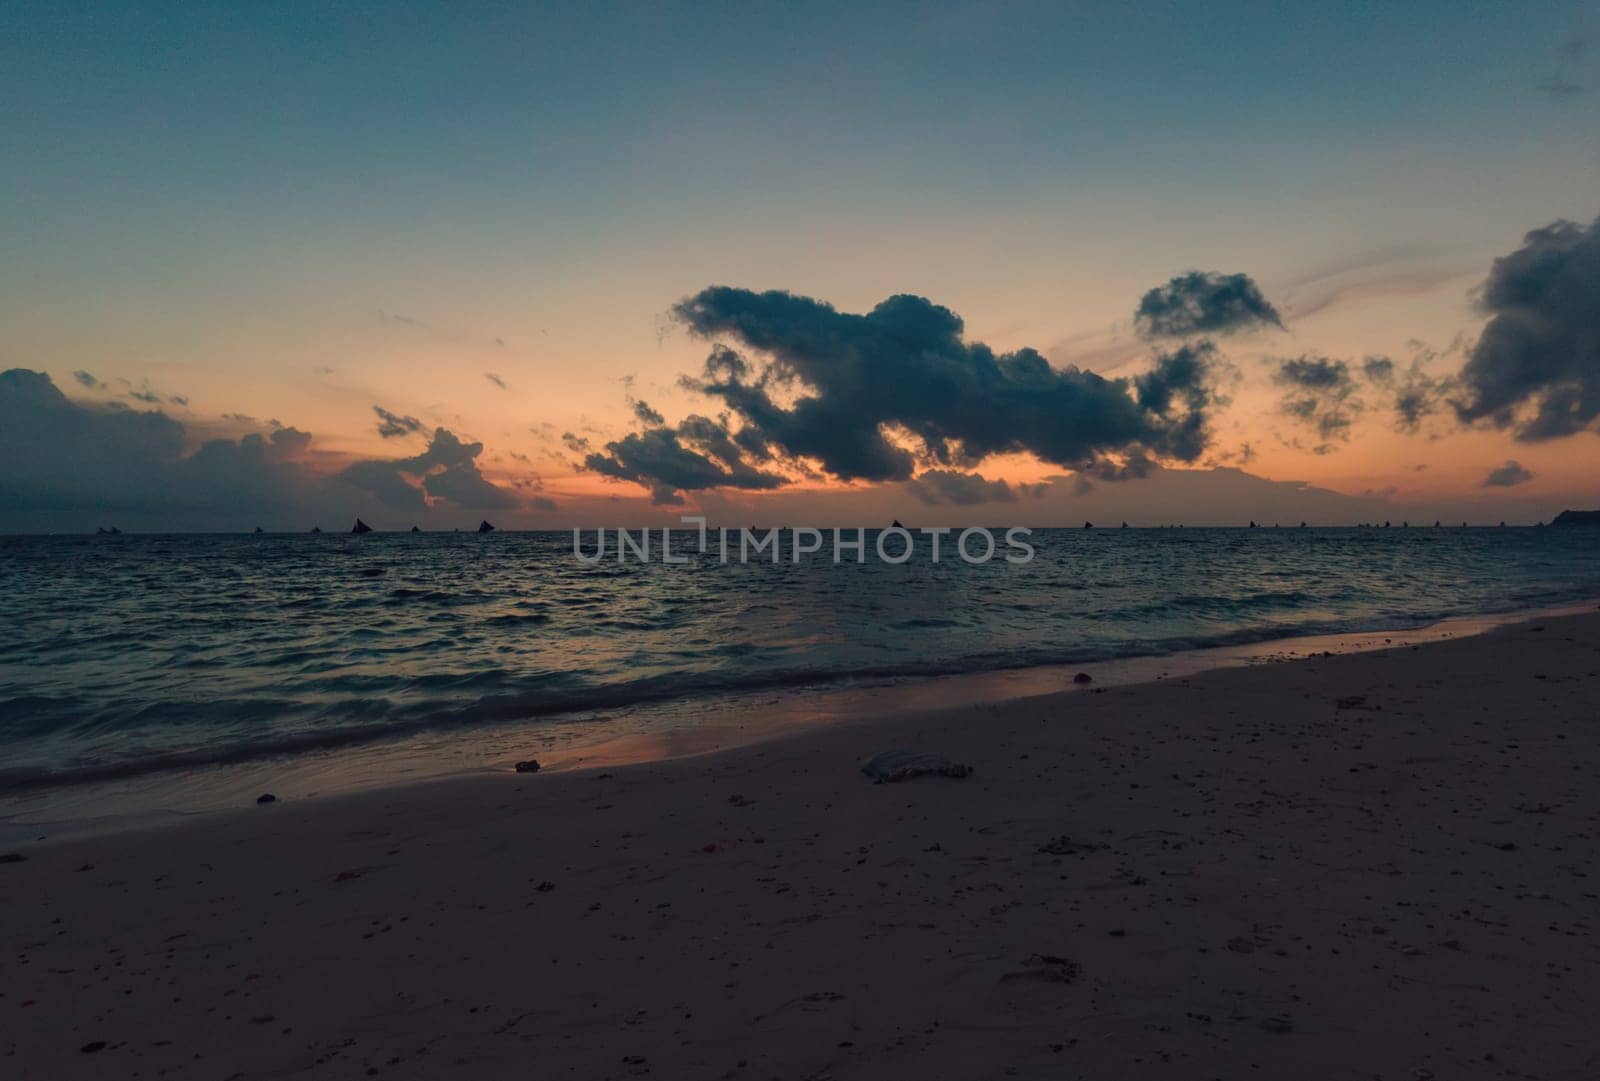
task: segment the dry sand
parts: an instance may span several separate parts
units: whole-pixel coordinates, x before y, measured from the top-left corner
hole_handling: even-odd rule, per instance
[[[770,1078],[1600,1078],[1600,876],[1600,617],[1584,614],[1450,642],[844,725],[715,755],[607,770],[471,778],[345,797],[253,807],[160,830],[20,848],[24,860],[0,864],[0,1077],[11,1078]],[[939,752],[975,767],[971,777],[873,785],[857,769],[869,755],[893,747]]]

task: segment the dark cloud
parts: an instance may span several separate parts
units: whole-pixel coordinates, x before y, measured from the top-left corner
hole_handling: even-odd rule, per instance
[[[1057,370],[1032,348],[998,355],[983,343],[965,340],[958,315],[919,296],[895,295],[865,314],[841,313],[825,302],[785,292],[712,287],[676,305],[673,314],[697,336],[727,338],[762,356],[755,362],[724,344],[715,344],[699,378],[685,379],[684,386],[723,402],[740,424],[736,432],[720,426],[732,446],[718,461],[732,472],[735,452],[743,462],[778,462],[804,469],[812,462],[825,473],[842,480],[906,481],[921,468],[969,468],[992,455],[1022,452],[1072,469],[1119,468],[1123,459],[1155,456],[1193,462],[1208,441],[1210,342],[1196,342],[1157,357],[1151,371],[1134,379],[1110,379],[1072,367]]]
[[[332,523],[347,514],[370,513],[375,506],[421,506],[423,492],[450,507],[485,509],[521,505],[521,501],[483,477],[475,464],[483,446],[464,442],[440,428],[425,452],[415,458],[357,462],[331,476],[313,467],[312,435],[274,421],[269,431],[204,441],[194,450],[185,425],[158,410],[140,411],[122,404],[99,406],[70,401],[45,374],[18,369],[0,373],[0,525],[10,529],[22,524],[51,528],[143,520],[161,527],[218,528],[291,518]]]
[[[1308,354],[1301,357],[1282,360],[1273,378],[1277,383],[1315,392],[1338,392],[1353,386],[1348,362]]]
[[[924,503],[931,505],[950,504],[965,506],[996,502],[1016,502],[1020,495],[1037,496],[1048,486],[1025,484],[1012,485],[1003,479],[989,480],[980,474],[944,469],[926,470],[906,484],[906,489]]]
[[[92,407],[69,401],[44,374],[19,369],[0,373],[0,508],[15,514],[33,512],[46,514],[201,511],[216,512],[248,506],[274,510],[314,500],[323,481],[301,461],[310,445],[309,434],[282,426],[266,435],[253,433],[238,440],[213,439],[187,454],[185,425],[158,411]]]
[[[1408,368],[1402,369],[1389,357],[1368,356],[1363,362],[1362,370],[1368,381],[1388,397],[1394,415],[1393,426],[1396,431],[1412,435],[1419,431],[1424,420],[1439,409],[1451,384],[1447,379],[1433,377],[1424,370],[1424,366],[1435,354],[1424,349],[1412,361]]]
[[[1273,382],[1287,389],[1279,404],[1280,411],[1310,427],[1322,442],[1313,450],[1321,455],[1330,452],[1336,443],[1349,440],[1352,423],[1363,408],[1349,364],[1345,361],[1307,354],[1300,357],[1280,360],[1273,376]]]
[[[58,509],[78,499],[91,505],[120,506],[137,499],[166,500],[161,474],[164,467],[179,460],[184,450],[185,427],[163,414],[121,408],[95,409],[70,402],[44,373],[15,369],[0,373],[0,506],[11,510]]]
[[[361,461],[351,465],[338,475],[343,480],[376,496],[388,506],[421,509],[432,499],[444,499],[459,507],[475,509],[507,509],[521,503],[513,494],[493,484],[482,476],[476,461],[483,451],[481,442],[465,443],[446,428],[435,428],[428,447],[422,454],[409,458]]]
[[[88,371],[80,369],[72,373],[73,378],[81,385],[92,390],[99,390],[105,388],[105,384]]]
[[[193,454],[176,462],[165,473],[168,499],[178,505],[191,505],[224,512],[239,506],[277,510],[316,500],[324,492],[326,481],[308,469],[303,459],[313,439],[309,433],[290,427],[280,427],[266,434],[250,433],[237,440],[217,439],[204,442]]]
[[[1367,356],[1362,363],[1363,373],[1369,381],[1379,385],[1388,385],[1393,382],[1395,371],[1395,363],[1391,358],[1380,356]]]
[[[590,440],[586,437],[577,435],[570,431],[561,434],[561,439],[565,447],[573,453],[588,453],[591,448]]]
[[[632,408],[635,416],[641,423],[652,426],[662,426],[665,422],[665,418],[661,413],[650,406],[644,400],[637,400],[632,403]]]
[[[377,427],[378,434],[385,439],[401,437],[421,431],[424,426],[421,420],[408,415],[404,416],[396,414],[380,406],[374,405],[373,409],[379,420]]]
[[[1080,480],[1086,481],[1090,478],[1111,482],[1119,482],[1145,478],[1157,467],[1157,463],[1152,459],[1142,454],[1135,453],[1124,456],[1120,459],[1103,458],[1079,467],[1077,474]]]
[[[1393,402],[1396,430],[1408,434],[1414,434],[1419,431],[1423,420],[1438,411],[1450,385],[1449,381],[1432,377],[1416,368],[1411,368],[1397,385]]]
[[[1588,226],[1562,221],[1528,233],[1519,249],[1494,261],[1479,303],[1491,317],[1459,374],[1460,395],[1453,403],[1461,422],[1513,430],[1518,440],[1535,441],[1566,436],[1594,427],[1600,412],[1600,220]]]
[[[1482,483],[1482,487],[1514,487],[1533,479],[1534,474],[1525,468],[1518,461],[1508,459],[1503,465],[1491,471]]]
[[[604,453],[590,453],[584,461],[585,468],[610,478],[633,481],[651,489],[653,502],[664,505],[683,502],[679,492],[723,488],[770,490],[788,483],[784,477],[759,471],[750,465],[724,425],[710,419],[692,414],[675,428],[654,427],[605,444]]]
[[[491,372],[485,372],[485,378],[494,385],[503,390],[509,389],[505,380],[498,374]]]
[[[1386,399],[1392,411],[1395,431],[1415,435],[1426,417],[1437,411],[1450,384],[1448,380],[1429,376],[1424,366],[1436,355],[1423,348],[1405,369],[1388,356],[1366,356],[1359,364],[1312,355],[1283,360],[1273,375],[1274,382],[1289,389],[1280,403],[1280,411],[1314,428],[1323,442],[1312,450],[1323,455],[1334,450],[1336,443],[1348,440],[1353,423],[1369,406],[1356,377],[1358,372],[1370,389]]]
[[[1191,271],[1145,293],[1135,312],[1135,325],[1141,336],[1148,338],[1228,334],[1266,326],[1283,327],[1280,315],[1248,275],[1241,273],[1226,275],[1214,272]]]

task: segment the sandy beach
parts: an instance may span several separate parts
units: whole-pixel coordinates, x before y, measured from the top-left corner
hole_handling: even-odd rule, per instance
[[[1600,3],[1514,4],[783,4],[84,4],[15,0],[0,14],[0,623],[0,1081],[1461,1081],[1600,1081],[1600,209],[1596,187]]]
[[[764,744],[655,764],[444,781],[349,796],[251,806],[157,830],[19,847],[0,868],[0,1074],[26,1081],[80,1078],[967,1078],[1044,1077],[1592,1078],[1600,1075],[1600,956],[1595,937],[1600,698],[1600,614],[1521,624],[1467,639],[838,725]],[[872,784],[860,764],[890,748],[934,752],[973,767],[970,777]]]

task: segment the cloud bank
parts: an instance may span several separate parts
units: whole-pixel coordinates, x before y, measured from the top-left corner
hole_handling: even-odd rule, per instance
[[[409,458],[361,460],[329,474],[324,468],[309,433],[283,425],[236,439],[210,439],[189,450],[192,440],[184,424],[158,410],[140,411],[121,405],[88,405],[68,399],[44,373],[15,368],[0,375],[0,527],[15,528],[21,523],[45,525],[152,521],[185,528],[236,528],[257,522],[337,525],[352,515],[405,509],[409,520],[435,510],[485,511],[523,505],[521,499],[482,476],[477,464],[483,445],[464,442],[444,428],[435,429],[425,452]]]

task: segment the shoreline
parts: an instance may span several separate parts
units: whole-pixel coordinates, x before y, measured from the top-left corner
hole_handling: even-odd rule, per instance
[[[47,780],[0,791],[0,847],[153,828],[251,805],[260,793],[301,800],[407,787],[460,777],[507,772],[514,761],[534,757],[548,773],[614,767],[698,756],[792,737],[813,729],[928,709],[994,704],[1061,692],[1074,693],[1192,676],[1214,670],[1376,650],[1487,633],[1499,627],[1593,611],[1596,601],[1455,616],[1416,626],[1265,638],[1241,643],[1090,661],[793,687],[767,688],[517,721],[495,722],[335,741],[331,745],[203,762],[162,765],[109,776]],[[1072,679],[1079,671],[1092,672],[1093,684],[1076,687]],[[763,716],[757,727],[746,720],[755,711]]]
[[[1600,614],[1590,611],[1438,641],[1061,694],[909,712],[698,756],[614,768],[471,776],[194,817],[171,828],[16,848],[24,860],[0,867],[0,940],[14,964],[0,1007],[0,1050],[27,1077],[450,1077],[827,1076],[832,1078],[1206,1076],[1592,1078],[1600,1057],[1590,1021],[1600,1007],[1600,954],[1593,925],[1600,752],[1591,730],[1600,702]],[[858,771],[868,756],[894,747],[939,753],[974,767],[970,777],[875,785]]]

